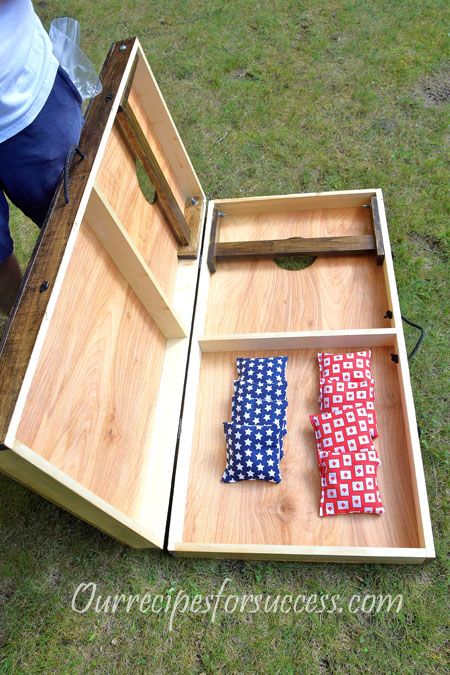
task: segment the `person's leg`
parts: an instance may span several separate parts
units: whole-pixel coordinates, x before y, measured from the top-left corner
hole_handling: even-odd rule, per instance
[[[41,228],[63,171],[65,158],[71,146],[78,144],[83,120],[81,108],[81,98],[67,74],[60,68],[57,74],[53,88],[45,105],[34,121],[21,132],[0,144],[0,188],[17,207]]]
[[[22,273],[19,264],[15,255],[11,254],[6,260],[0,263],[0,312],[5,315],[9,315],[17,296],[22,279]]]
[[[22,276],[19,264],[13,252],[13,243],[9,229],[9,206],[4,194],[0,190],[0,313],[8,315],[14,303],[21,282]]]
[[[81,98],[67,75],[60,69],[56,77],[54,86],[46,103],[36,119],[25,129],[9,139],[0,143],[0,312],[6,314],[10,312],[18,291],[22,276],[17,260],[13,253],[13,243],[9,229],[9,209],[5,194],[26,215],[41,228],[63,170],[65,157],[70,147],[78,143],[82,125]]]

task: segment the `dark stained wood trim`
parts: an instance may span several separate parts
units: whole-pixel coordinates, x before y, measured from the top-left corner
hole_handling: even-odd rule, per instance
[[[219,210],[214,208],[211,226],[210,237],[207,258],[207,265],[210,272],[213,273],[216,271],[215,262],[216,264],[216,243],[218,226]]]
[[[117,115],[116,120],[125,140],[135,157],[139,158],[157,194],[158,203],[174,233],[180,245],[185,246],[191,244],[191,232],[185,217],[179,206],[170,186],[132,109],[128,101],[123,100]]]
[[[371,199],[371,210],[374,233],[376,245],[377,259],[377,265],[381,265],[384,263],[385,255],[384,243],[383,238],[380,219],[378,201],[377,196],[373,196]]]
[[[184,214],[191,234],[191,240],[189,246],[180,246],[178,250],[178,257],[182,259],[194,259],[198,257],[204,220],[202,216],[203,210],[203,197],[198,197],[196,203],[188,202],[186,205]]]
[[[215,242],[215,250],[212,257],[214,260],[247,257],[267,257],[295,255],[332,256],[338,255],[367,254],[376,252],[375,237],[371,235],[360,235],[356,236],[342,236],[309,238],[295,237],[287,239],[254,241],[228,242]]]
[[[81,136],[79,146],[85,156],[84,160],[75,160],[71,170],[70,203],[65,205],[62,181],[58,187],[27,268],[0,349],[0,444],[4,441],[41,324],[44,317],[48,302],[87,182],[113,105],[136,38],[130,38],[113,44],[103,66],[100,76],[104,90],[90,103]]]

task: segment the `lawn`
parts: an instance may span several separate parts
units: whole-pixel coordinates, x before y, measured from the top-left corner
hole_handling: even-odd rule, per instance
[[[336,1],[262,0],[110,1],[102,2],[49,0],[34,3],[46,27],[54,16],[70,14],[81,21],[83,46],[99,69],[113,40],[138,34],[207,195],[224,197],[380,187],[384,192],[402,313],[427,327],[426,341],[410,365],[438,559],[423,566],[304,564],[172,559],[164,554],[129,550],[6,478],[0,476],[0,673],[150,672],[366,673],[447,673],[445,644],[448,614],[448,428],[446,424],[448,405],[448,259],[449,245],[446,146],[448,155],[448,102],[450,97],[449,6],[444,0]],[[222,608],[213,624],[207,614],[178,615],[170,632],[166,615],[129,611],[77,614],[69,606],[78,583],[96,581],[100,594],[159,594],[174,598],[182,588],[190,595],[216,593],[227,577],[232,594],[340,594],[345,600],[356,594],[403,593],[403,605],[399,613],[226,613]],[[37,232],[18,212],[12,212],[12,227],[19,260],[26,266]],[[406,326],[408,344],[413,345],[416,333]]]

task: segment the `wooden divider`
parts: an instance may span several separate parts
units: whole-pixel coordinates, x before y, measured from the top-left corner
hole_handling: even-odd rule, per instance
[[[315,348],[319,349],[328,348],[336,349],[353,347],[390,346],[395,344],[397,331],[392,328],[384,329],[358,329],[343,331],[311,331],[268,333],[256,333],[204,336],[198,339],[201,352],[222,352],[240,350],[244,351],[251,350],[286,349]]]
[[[86,220],[140,300],[162,332],[168,338],[187,337],[187,330],[183,326],[158,282],[143,258],[137,247],[97,185],[93,188],[86,212]]]

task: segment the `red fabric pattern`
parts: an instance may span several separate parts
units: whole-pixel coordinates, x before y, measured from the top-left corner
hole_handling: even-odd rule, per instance
[[[384,513],[376,476],[376,472],[380,462],[377,452],[372,442],[367,410],[362,407],[349,407],[349,409],[309,416],[315,432],[318,462],[321,472],[321,483],[322,491],[319,512],[320,516],[355,513],[368,513],[380,515]]]
[[[348,453],[330,452],[321,459],[321,486],[322,490],[319,511],[319,516],[329,516],[341,514],[364,513],[381,515],[385,512],[379,490],[376,473],[379,465],[379,460],[370,459],[371,452],[362,451]]]
[[[374,384],[374,380],[359,380],[352,382],[328,381],[322,379],[320,382],[320,407],[322,411],[328,411],[335,412],[339,410],[347,410],[353,407],[364,407],[367,411],[371,437],[375,439],[378,435],[376,422]]]
[[[317,354],[321,379],[334,379],[338,381],[345,381],[368,380],[372,380],[371,361],[371,350],[366,350],[352,353],[340,354],[333,354],[325,352]]]

